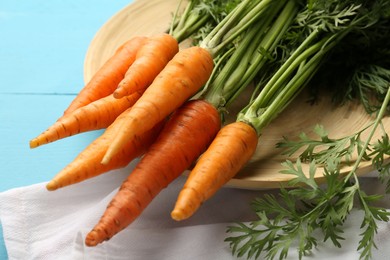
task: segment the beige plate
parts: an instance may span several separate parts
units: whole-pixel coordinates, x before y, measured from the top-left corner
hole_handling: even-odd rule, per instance
[[[315,124],[322,124],[328,132],[331,138],[335,138],[347,135],[365,127],[371,119],[359,106],[353,105],[341,107],[333,107],[326,98],[315,105],[309,105],[306,100],[303,93],[270,125],[265,129],[260,139],[257,152],[251,161],[227,186],[250,189],[279,188],[280,184],[289,180],[292,176],[279,173],[282,168],[281,163],[287,158],[281,155],[282,150],[275,148],[275,144],[282,140],[282,136],[295,137],[304,130],[308,135],[313,134],[313,128]],[[89,80],[95,71],[111,56],[118,46],[135,35],[150,35],[166,31],[173,13],[177,7],[179,0],[138,0],[126,7],[115,15],[100,29],[91,43],[85,59],[85,81]],[[365,174],[373,170],[370,162],[363,162],[360,167],[358,173]],[[319,169],[316,178],[321,181],[322,173]],[[387,129],[390,125],[390,121],[386,119],[384,124]],[[347,172],[351,167],[345,167],[342,172]],[[377,140],[380,136],[374,136],[373,140]]]

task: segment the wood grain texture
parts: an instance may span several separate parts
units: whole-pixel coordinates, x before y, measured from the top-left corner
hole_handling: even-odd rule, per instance
[[[367,115],[363,109],[355,103],[340,107],[333,106],[328,98],[324,97],[314,105],[308,104],[306,93],[302,93],[265,129],[260,138],[257,151],[252,159],[233,180],[229,182],[227,186],[248,189],[279,188],[281,183],[289,181],[292,176],[280,173],[281,165],[286,159],[282,154],[282,150],[275,148],[276,143],[280,142],[284,136],[296,137],[302,132],[313,135],[313,129],[316,124],[323,125],[331,138],[341,137],[352,133],[365,127],[373,118]],[[169,27],[169,23],[173,13],[177,7],[179,0],[139,0],[126,7],[110,19],[98,32],[91,43],[86,56],[84,77],[86,82],[91,76],[115,50],[118,46],[131,37],[137,35],[149,35],[166,31]],[[358,173],[363,175],[372,172],[371,162],[363,162],[360,167]],[[244,98],[232,106],[232,114],[245,103]],[[386,129],[390,129],[390,121],[386,118],[383,123]],[[319,168],[316,178],[321,181],[323,172]],[[341,171],[348,172],[352,167],[346,167]],[[380,135],[375,135],[373,140],[377,140]],[[309,167],[304,165],[305,170]]]

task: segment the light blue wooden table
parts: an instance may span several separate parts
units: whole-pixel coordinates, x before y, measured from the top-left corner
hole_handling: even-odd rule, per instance
[[[99,132],[89,133],[74,137],[32,150],[28,146],[29,140],[42,131],[59,117],[70,101],[83,85],[83,64],[86,52],[91,40],[102,25],[112,16],[121,9],[132,2],[131,0],[120,0],[116,1],[102,0],[65,1],[57,0],[44,1],[40,0],[31,1],[27,0],[14,1],[10,0],[1,0],[0,5],[0,139],[0,192],[19,187],[47,181],[59,170],[72,160]],[[2,230],[0,228],[0,259],[7,259],[6,249],[3,240]]]

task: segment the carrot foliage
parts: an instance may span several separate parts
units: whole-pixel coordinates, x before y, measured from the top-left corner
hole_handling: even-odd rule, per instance
[[[192,44],[196,45],[210,33],[216,25],[220,22],[238,5],[241,0],[233,0],[229,1],[217,0],[191,0],[186,5],[183,11],[177,10],[174,15],[169,33],[175,37],[180,42],[190,39]],[[182,0],[177,9],[180,9],[184,4]]]
[[[309,254],[319,243],[315,234],[319,229],[323,237],[323,241],[329,240],[337,247],[342,247],[343,240],[345,240],[342,227],[355,204],[359,203],[364,215],[360,227],[361,231],[359,244],[357,248],[361,254],[361,259],[370,259],[375,246],[375,235],[378,229],[377,221],[390,221],[390,212],[374,204],[384,197],[378,194],[369,195],[360,189],[360,184],[356,172],[358,166],[362,160],[373,160],[373,164],[380,172],[380,179],[386,183],[387,192],[390,192],[389,164],[384,159],[385,155],[390,155],[388,134],[384,133],[382,140],[371,144],[369,140],[356,142],[351,140],[360,140],[361,130],[355,134],[345,138],[331,139],[323,132],[323,128],[319,127],[316,132],[321,134],[321,141],[310,140],[303,136],[301,141],[296,143],[288,142],[279,144],[294,150],[299,147],[307,147],[295,163],[288,161],[283,163],[284,169],[282,173],[292,175],[292,180],[287,184],[298,187],[293,189],[281,188],[279,196],[267,195],[252,202],[252,207],[259,219],[248,224],[240,223],[228,227],[228,232],[237,234],[226,239],[232,247],[234,253],[240,256],[258,257],[264,252],[267,259],[277,258],[282,259],[287,258],[290,247],[297,245],[300,259]],[[306,153],[315,146],[322,144],[336,147],[340,146],[344,150],[347,139],[351,143],[347,149],[349,153],[355,150],[350,147],[358,149],[359,156],[353,165],[353,169],[345,176],[340,173],[340,155],[331,150],[324,149],[317,152]],[[325,182],[322,186],[317,183],[314,177],[318,170],[316,158],[323,158],[324,154],[328,156],[323,168]],[[379,125],[390,100],[390,91],[388,91],[381,110],[376,120],[371,126],[371,133],[375,132]],[[301,158],[310,161],[309,177],[306,175],[302,168]]]
[[[323,91],[333,94],[334,101],[343,104],[349,100],[356,99],[374,116],[373,122],[354,134],[336,139],[329,137],[323,126],[316,126],[314,131],[319,136],[315,140],[302,133],[296,142],[285,138],[277,147],[285,149],[285,155],[290,156],[299,152],[296,162],[288,160],[284,162],[282,173],[289,174],[292,178],[288,185],[296,188],[281,187],[279,197],[268,195],[253,201],[253,208],[259,219],[249,223],[239,223],[229,226],[227,232],[233,234],[226,239],[235,254],[239,256],[285,259],[291,247],[297,247],[300,259],[309,254],[319,243],[318,234],[322,234],[323,241],[330,241],[337,247],[341,247],[344,239],[343,226],[352,209],[357,205],[363,213],[359,243],[357,246],[361,259],[370,259],[375,248],[375,235],[378,229],[377,221],[390,221],[390,212],[374,204],[384,196],[378,194],[368,195],[360,187],[357,170],[362,161],[371,160],[379,173],[379,178],[386,183],[387,193],[390,189],[389,172],[390,168],[386,158],[390,153],[389,138],[381,123],[388,111],[390,99],[389,33],[390,3],[382,0],[372,1],[357,0],[331,1],[311,0],[302,5],[292,24],[282,40],[277,57],[270,71],[270,76],[260,80],[251,101],[238,116],[238,120],[252,125],[259,133],[307,86],[313,93],[313,101],[320,92],[311,85],[322,81],[324,87]],[[315,179],[315,174],[322,169],[325,183],[320,186]],[[353,168],[346,174],[341,174],[340,169],[344,163],[350,163]],[[376,141],[371,139],[376,131],[383,131],[382,139]],[[302,166],[303,161],[309,164],[309,173],[305,173]],[[363,131],[368,131],[368,137],[362,140],[361,135]],[[331,82],[335,84],[335,89],[329,88]],[[350,160],[354,154],[358,155],[357,159]]]

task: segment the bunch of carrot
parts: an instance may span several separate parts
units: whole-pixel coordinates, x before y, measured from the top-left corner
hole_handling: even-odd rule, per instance
[[[50,127],[44,132],[30,141],[30,147],[34,148],[82,132],[105,128],[104,132],[51,180],[47,184],[47,189],[52,191],[62,187],[80,182],[111,170],[124,167],[137,157],[143,156],[136,168],[124,183],[97,227],[86,237],[86,244],[92,246],[114,235],[133,221],[159,192],[189,167],[206,148],[220,128],[219,112],[206,102],[200,101],[188,101],[206,82],[210,76],[214,66],[212,56],[202,48],[194,46],[179,51],[177,41],[167,33],[147,38],[136,37],[123,45],[81,91],[64,114]],[[104,73],[114,82],[116,76],[117,87],[100,92],[103,87],[111,87],[100,79]],[[120,52],[124,48],[132,44],[132,52]],[[117,146],[112,156],[107,157],[113,144]],[[124,64],[132,53],[134,61],[130,64]],[[123,68],[120,76],[109,71],[117,72],[119,67]],[[90,86],[99,86],[96,90]]]
[[[259,131],[250,124],[239,122],[223,127],[222,112],[267,66],[276,47],[297,13],[298,6],[295,0],[274,1],[270,0],[244,0],[237,4],[198,45],[179,49],[179,41],[173,32],[149,37],[135,37],[124,43],[85,86],[58,120],[44,132],[29,143],[32,148],[82,132],[105,128],[104,133],[93,142],[47,184],[47,189],[52,190],[83,181],[103,173],[125,166],[137,157],[141,157],[134,170],[129,174],[108,206],[100,220],[87,236],[85,243],[89,246],[94,246],[114,236],[137,218],[158,193],[186,170],[200,158],[189,178],[170,216],[177,220],[185,219],[194,213],[203,201],[209,198],[241,169],[256,150]]]

